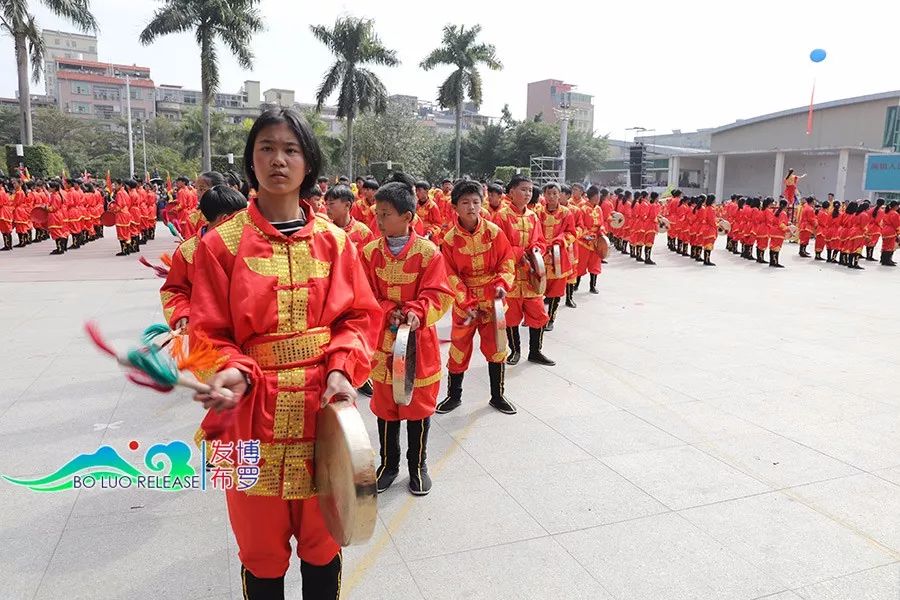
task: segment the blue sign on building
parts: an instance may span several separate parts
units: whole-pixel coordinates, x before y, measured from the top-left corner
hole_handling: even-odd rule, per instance
[[[900,153],[892,153],[888,154],[866,154],[864,185],[864,191],[885,192],[900,191]]]

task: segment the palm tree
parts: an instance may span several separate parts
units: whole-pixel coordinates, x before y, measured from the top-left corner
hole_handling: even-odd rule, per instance
[[[219,70],[217,60],[216,40],[220,39],[237,59],[240,66],[245,69],[251,69],[253,65],[253,54],[249,47],[253,35],[263,28],[256,0],[165,0],[164,6],[157,10],[151,20],[140,34],[141,44],[148,45],[161,36],[192,30],[200,49],[202,104],[202,167],[204,171],[211,170],[210,108],[219,84]]]
[[[338,89],[337,117],[346,119],[346,142],[347,176],[353,178],[353,121],[358,114],[372,108],[377,113],[384,112],[387,104],[387,93],[383,84],[376,74],[360,65],[370,64],[394,66],[399,64],[395,51],[385,48],[374,30],[373,20],[347,17],[337,19],[332,29],[321,25],[311,26],[312,33],[320,41],[338,58],[327,72],[317,92],[317,111],[320,111],[327,98]]]
[[[23,145],[31,145],[33,141],[28,62],[30,57],[32,80],[37,84],[42,73],[45,49],[41,35],[41,30],[29,9],[28,0],[0,0],[0,28],[13,38],[17,65],[20,118],[20,134]],[[67,18],[86,32],[97,31],[98,25],[90,11],[88,0],[42,0],[43,4],[56,15]]]
[[[435,49],[420,63],[420,67],[426,71],[443,64],[457,67],[438,89],[438,102],[443,109],[454,108],[456,113],[455,167],[456,177],[460,174],[461,119],[464,100],[467,96],[478,110],[482,100],[482,79],[477,67],[481,62],[492,70],[501,70],[502,64],[496,59],[494,45],[477,42],[476,39],[481,31],[481,25],[476,25],[467,29],[463,26],[448,25],[444,27],[441,46]]]

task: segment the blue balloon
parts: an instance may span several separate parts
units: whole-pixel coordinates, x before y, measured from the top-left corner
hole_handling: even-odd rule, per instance
[[[823,49],[813,49],[810,54],[810,58],[812,62],[817,63],[824,61],[826,57],[826,51]]]

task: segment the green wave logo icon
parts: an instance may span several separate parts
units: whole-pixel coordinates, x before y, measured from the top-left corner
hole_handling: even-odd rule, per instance
[[[110,446],[102,446],[93,453],[79,455],[54,472],[44,477],[33,479],[24,479],[1,475],[2,479],[12,484],[28,488],[36,492],[55,492],[70,489],[74,486],[75,478],[89,476],[97,480],[105,478],[115,479],[128,478],[133,483],[142,477],[152,477],[169,476],[173,478],[183,478],[195,475],[196,471],[190,464],[191,448],[182,441],[175,441],[167,444],[157,444],[148,449],[144,458],[144,465],[150,472],[143,472],[122,458],[116,450]],[[174,487],[165,489],[181,489],[179,485]]]

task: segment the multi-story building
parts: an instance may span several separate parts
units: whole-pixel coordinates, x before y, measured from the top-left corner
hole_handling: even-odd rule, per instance
[[[258,81],[247,80],[237,93],[216,93],[212,106],[213,110],[225,113],[231,122],[237,124],[248,118],[252,119],[259,115],[261,105],[260,96],[260,85]],[[176,85],[160,85],[156,90],[156,111],[158,116],[175,121],[180,121],[187,110],[200,107],[202,103],[202,92],[198,90],[188,90]]]
[[[528,83],[526,115],[528,119],[532,119],[539,115],[544,122],[558,123],[558,116],[555,109],[566,107],[572,111],[570,126],[575,129],[591,133],[593,132],[594,109],[591,95],[581,93],[573,91],[576,86],[559,80],[551,79]]]
[[[156,113],[154,84],[150,76],[150,68],[133,65],[123,65],[73,59],[56,59],[56,87],[52,95],[57,98],[59,109],[63,112],[81,118],[105,121],[112,123],[126,116],[126,76],[129,80],[132,119],[139,120],[154,118]]]
[[[59,31],[42,29],[42,38],[44,45],[44,55],[45,63],[44,67],[45,87],[47,94],[55,97],[56,85],[56,60],[61,59],[74,59],[92,61],[98,61],[98,41],[95,35]]]

